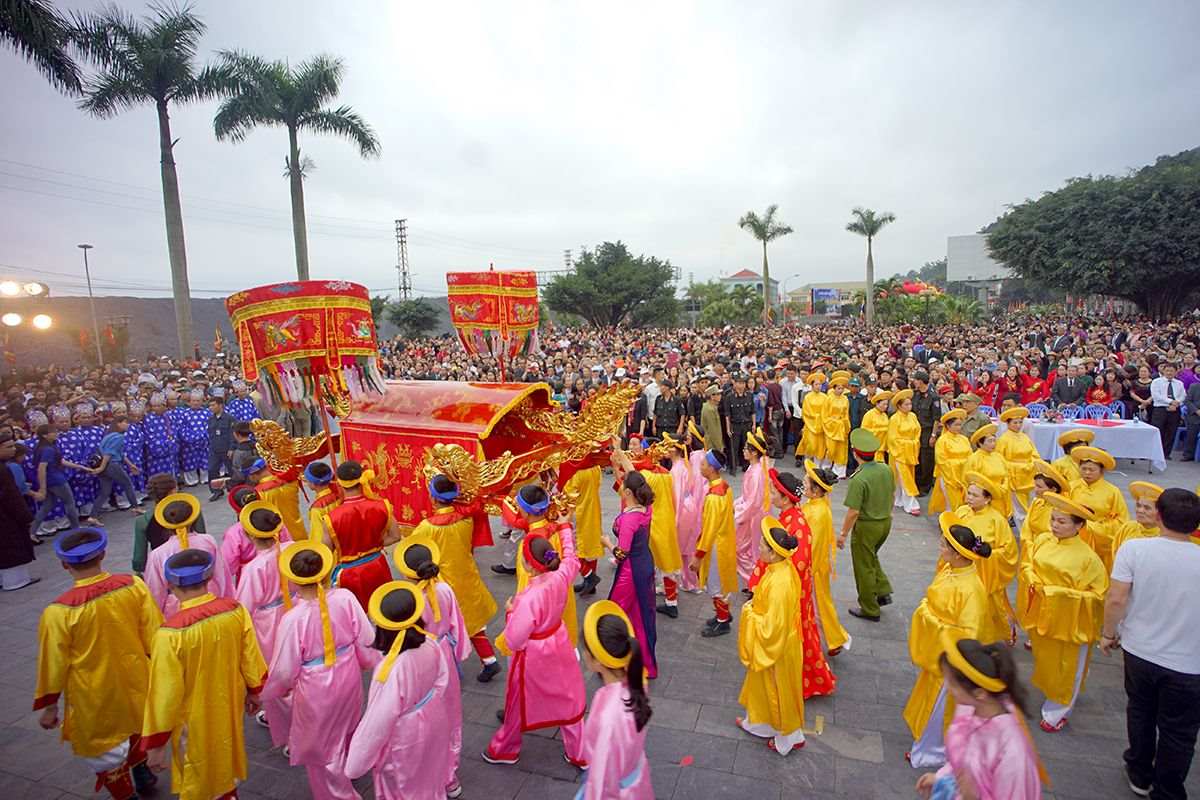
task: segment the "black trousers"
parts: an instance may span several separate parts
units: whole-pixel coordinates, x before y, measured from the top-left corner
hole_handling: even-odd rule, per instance
[[[235,477],[236,474],[233,467],[232,461],[228,453],[224,451],[216,452],[210,452],[208,458],[208,479],[211,490],[212,481],[220,477],[223,466],[228,476]]]
[[[933,446],[928,443],[932,434],[932,428],[927,429],[922,428],[920,434],[920,444],[917,464],[915,468],[915,481],[919,494],[923,495],[928,493],[932,488],[934,484],[935,451]]]
[[[1172,411],[1164,407],[1154,407],[1151,412],[1150,423],[1160,430],[1164,457],[1169,458],[1174,445],[1181,418],[1178,410]]]
[[[746,435],[750,429],[750,425],[731,425],[731,434],[729,438],[728,463],[731,472],[736,469],[746,470],[749,465],[743,453],[746,443]]]
[[[1193,411],[1186,416],[1186,432],[1183,445],[1182,460],[1192,460],[1194,456],[1198,438],[1200,438],[1200,415]]]
[[[1154,786],[1150,797],[1156,800],[1184,800],[1187,796],[1184,784],[1188,774],[1200,728],[1200,676],[1177,672],[1124,652],[1125,689],[1127,694],[1127,727],[1129,746],[1123,755],[1133,783],[1143,787]]]

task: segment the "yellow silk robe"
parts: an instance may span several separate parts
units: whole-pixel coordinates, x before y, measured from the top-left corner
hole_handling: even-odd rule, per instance
[[[1018,568],[1015,611],[1018,622],[1023,628],[1027,627],[1027,615],[1029,603],[1028,585],[1026,581],[1028,563],[1036,538],[1042,534],[1050,532],[1051,507],[1040,497],[1035,496],[1032,500],[1021,528],[1021,539],[1020,556]],[[1069,498],[1069,489],[1066,494]]]
[[[332,489],[325,488],[319,491],[314,499],[314,504],[309,510],[309,536],[312,541],[322,541],[327,526],[326,521],[329,513],[340,504],[340,500],[334,501],[324,505],[316,506],[316,502],[334,494]],[[333,537],[329,536],[330,542],[332,547]]]
[[[989,452],[982,449],[976,449],[968,458],[964,466],[964,472],[979,472],[995,484],[1001,496],[992,499],[994,506],[1006,519],[1012,515],[1011,489],[1007,463],[997,450]]]
[[[1078,465],[1069,455],[1064,455],[1051,462],[1052,466],[1070,483],[1083,480]],[[1064,491],[1069,493],[1069,487],[1062,487]]]
[[[996,452],[1000,453],[1006,462],[1010,488],[1016,495],[1023,508],[1028,508],[1030,492],[1033,488],[1035,471],[1034,462],[1039,456],[1035,446],[1029,436],[1023,432],[1006,431],[997,441]]]
[[[210,800],[234,789],[237,781],[248,777],[243,735],[243,705],[248,693],[258,693],[266,680],[267,666],[262,657],[249,613],[235,601],[208,594],[181,603],[179,612],[166,620],[155,635],[151,657],[150,680],[143,725],[144,746],[149,750],[171,741],[172,755],[171,789],[180,795],[181,800]]]
[[[918,461],[920,444],[920,423],[912,412],[897,412],[890,417],[887,438],[893,473],[898,484],[902,483],[906,493],[915,497],[918,493],[915,481],[915,467]]]
[[[746,709],[747,719],[751,724],[767,724],[780,734],[791,734],[804,726],[804,702],[801,682],[796,678],[803,673],[804,652],[800,629],[800,605],[801,587],[799,575],[790,560],[786,559],[768,565],[755,589],[753,599],[743,605],[739,623],[738,655],[747,669],[738,702]]]
[[[936,440],[934,448],[935,459],[934,474],[937,479],[937,485],[931,494],[928,509],[929,515],[935,515],[943,511],[955,509],[963,503],[965,489],[963,475],[966,462],[971,453],[971,446],[968,438],[960,434],[955,434],[943,431]]]
[[[1083,480],[1073,483],[1071,489],[1071,499],[1091,510],[1097,519],[1088,522],[1081,533],[1082,539],[1090,545],[1104,564],[1106,571],[1111,573],[1114,554],[1113,540],[1117,530],[1124,522],[1129,520],[1128,510],[1124,497],[1118,488],[1103,478],[1089,485]]]
[[[831,579],[835,577],[836,547],[830,501],[826,497],[806,499],[800,507],[811,531],[811,556],[815,605],[826,641],[827,648],[831,650],[843,646],[850,639],[849,635],[840,622],[831,592]]]
[[[573,646],[578,646],[578,621],[576,599],[576,594],[572,591],[567,594],[562,616],[562,621],[567,630],[569,638]],[[517,587],[514,595],[522,591],[527,587],[532,576],[523,554],[518,554],[516,561],[516,567],[517,571],[516,580]],[[549,523],[543,520],[532,524],[526,536],[539,534],[544,536],[549,529]],[[561,535],[555,530],[549,537],[551,543],[556,552],[562,553]],[[496,641],[496,645],[504,655],[511,655],[511,651],[501,633]]]
[[[639,470],[654,493],[654,498],[649,536],[649,545],[656,568],[666,574],[678,573],[681,569],[682,564],[675,518],[675,503],[673,491],[673,479],[669,472],[659,472],[652,470]]]
[[[603,555],[602,541],[602,519],[600,501],[601,467],[595,466],[576,471],[567,481],[563,488],[565,492],[577,494],[578,498],[574,511],[576,540],[578,558],[586,560],[597,560]]]
[[[820,460],[825,458],[826,452],[823,424],[823,419],[827,402],[827,396],[823,391],[815,390],[807,393],[802,401],[801,414],[804,423],[797,454]]]
[[[1026,625],[1033,646],[1034,668],[1031,680],[1051,701],[1064,705],[1069,704],[1073,694],[1080,646],[1098,641],[1103,617],[1104,596],[1109,584],[1108,575],[1098,556],[1078,535],[1062,540],[1049,533],[1042,533],[1032,544],[1032,553],[1024,568],[1029,597]]]
[[[822,428],[824,435],[826,452],[824,456],[834,464],[846,464],[848,460],[848,438],[850,430],[849,405],[848,398],[845,394],[840,395],[829,393],[826,397],[825,409],[822,418]]]
[[[977,512],[965,505],[955,510],[965,525],[992,548],[991,557],[977,561],[977,573],[988,595],[988,608],[981,625],[978,638],[984,642],[1008,640],[1010,636],[1009,617],[1013,614],[1006,590],[1017,572],[1019,557],[1018,546],[1005,518],[1000,515],[994,503]]]
[[[861,427],[872,433],[879,439],[881,446],[877,452],[875,460],[882,461],[887,450],[887,437],[890,421],[889,416],[872,406],[864,415],[861,422]]]
[[[903,716],[914,738],[918,739],[929,721],[943,682],[939,661],[942,651],[940,636],[943,629],[957,629],[964,637],[977,638],[988,604],[986,591],[973,563],[963,567],[946,567],[937,571],[922,600],[912,615],[908,640],[911,662],[921,670],[904,708]],[[953,712],[953,704],[948,697],[944,724],[948,725]]]
[[[699,566],[698,582],[701,587],[705,586],[709,569],[715,566],[718,572],[722,594],[727,595],[737,591],[738,587],[735,528],[732,491],[724,481],[720,478],[709,481],[708,492],[705,497],[702,510],[701,532],[697,547],[697,551],[705,554]]]
[[[293,541],[300,541],[308,538],[308,531],[300,514],[299,499],[299,484],[295,481],[287,481],[273,488],[267,489],[259,489],[258,493],[261,499],[274,505],[278,510]],[[270,475],[266,480],[273,483],[278,479]]]
[[[452,588],[463,616],[467,632],[471,635],[477,634],[484,629],[497,610],[497,604],[480,575],[472,550],[473,521],[471,517],[458,514],[452,506],[437,507],[431,517],[423,520],[414,528],[412,535],[425,534],[439,546],[441,558],[439,566],[440,575]],[[450,524],[436,524],[432,521],[444,515],[446,519],[458,518]],[[524,560],[519,554],[516,562],[520,563]]]
[[[149,655],[154,635],[163,620],[157,606],[142,580],[134,576],[102,574],[75,582],[73,587],[44,609],[39,626],[39,654],[34,711],[53,705],[65,693],[61,735],[78,757],[96,758],[141,732],[150,665]]]

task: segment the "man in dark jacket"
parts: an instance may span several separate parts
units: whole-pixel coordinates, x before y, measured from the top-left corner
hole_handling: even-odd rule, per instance
[[[673,383],[664,380],[660,384],[660,393],[655,401],[654,412],[654,429],[657,436],[661,437],[665,434],[669,434],[678,439],[682,438],[687,412],[686,404],[679,398],[675,396]]]
[[[208,479],[210,491],[210,502],[219,499],[224,493],[224,488],[219,488],[215,482],[220,476],[223,468],[228,476],[235,476],[232,458],[234,447],[232,428],[235,421],[225,410],[223,397],[215,397],[210,400],[209,407],[211,414],[207,428],[209,445],[208,468]]]
[[[929,374],[924,371],[916,371],[911,375],[913,392],[912,409],[921,427],[918,461],[915,471],[915,479],[919,495],[923,496],[929,493],[933,486],[934,456],[934,448],[932,440],[933,429],[940,417],[940,399],[929,383]]]

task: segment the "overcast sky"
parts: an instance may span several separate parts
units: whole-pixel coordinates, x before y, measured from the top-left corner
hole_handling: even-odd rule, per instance
[[[203,58],[228,47],[295,62],[321,52],[343,57],[347,70],[340,98],[375,126],[383,157],[365,162],[347,141],[302,134],[301,149],[317,166],[306,182],[312,277],[347,277],[380,292],[396,287],[394,218],[409,219],[412,282],[420,294],[443,294],[447,269],[562,267],[563,250],[621,238],[636,252],[668,259],[699,281],[761,266],[758,244],[735,225],[741,213],[775,203],[796,233],[772,245],[772,276],[802,283],[854,279],[862,274],[866,243],[843,229],[856,204],[897,214],[876,245],[877,273],[886,276],[946,255],[946,236],[973,232],[1013,204],[1083,173],[1116,173],[1200,144],[1200,5],[1195,2],[881,2],[681,3],[430,3],[200,0],[195,6],[208,25]],[[93,277],[102,294],[169,294],[155,114],[146,106],[102,122],[85,116],[9,50],[0,51],[0,272],[43,279],[59,294],[83,292],[78,242],[92,242]],[[217,143],[211,131],[216,102],[172,109],[193,292],[207,297],[295,277],[283,129],[258,129],[241,144]]]

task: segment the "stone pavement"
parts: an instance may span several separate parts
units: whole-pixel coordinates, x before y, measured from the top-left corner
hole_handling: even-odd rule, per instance
[[[707,598],[683,593],[679,620],[658,619],[659,678],[651,687],[653,712],[647,743],[656,797],[773,800],[810,797],[911,798],[917,775],[902,759],[912,741],[900,713],[916,674],[907,656],[907,619],[922,597],[937,558],[936,527],[931,519],[899,515],[882,557],[895,589],[895,604],[885,609],[881,624],[862,622],[843,613],[855,600],[848,554],[840,555],[834,593],[854,646],[833,664],[839,683],[835,697],[813,699],[806,706],[808,746],[782,759],[757,740],[733,727],[743,670],[737,657],[736,634],[711,641],[698,636],[702,621],[712,614]],[[93,776],[53,734],[40,730],[30,709],[35,683],[38,615],[46,604],[70,585],[47,544],[32,567],[41,584],[0,597],[0,795],[8,800],[92,797]],[[1093,800],[1131,797],[1123,778],[1121,754],[1125,746],[1123,674],[1119,658],[1105,659],[1097,650],[1082,698],[1065,732],[1050,736],[1035,728],[1033,734],[1054,784],[1047,798]],[[474,681],[479,664],[473,657],[465,666],[463,763],[459,774],[467,796],[492,800],[572,797],[578,787],[578,774],[561,760],[561,746],[553,730],[527,735],[518,766],[489,766],[478,757],[496,726],[495,711],[503,706],[504,674],[489,685]],[[243,799],[309,797],[303,770],[290,768],[280,753],[271,751],[267,732],[250,721],[246,727],[250,776],[239,792]],[[128,571],[133,518],[127,513],[113,512],[105,517],[112,539],[107,565],[111,571]],[[1200,480],[1199,467],[1171,462],[1168,472],[1151,478],[1164,485],[1194,488]],[[488,571],[498,554],[485,550],[477,554],[491,590],[501,604],[513,590],[513,581]],[[234,519],[225,500],[202,504],[209,530],[218,536]],[[1112,480],[1122,487],[1146,475],[1145,463],[1122,462]],[[616,495],[603,491],[606,525],[616,513]],[[834,494],[835,525],[841,525],[843,487]],[[1032,666],[1028,652],[1016,651],[1024,676]],[[604,597],[612,567],[603,565],[604,583],[596,596]],[[1195,769],[1189,787],[1200,797],[1200,780]],[[369,777],[358,784],[365,797],[372,797]]]

